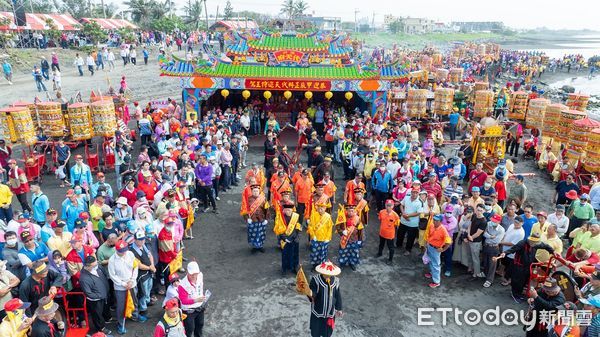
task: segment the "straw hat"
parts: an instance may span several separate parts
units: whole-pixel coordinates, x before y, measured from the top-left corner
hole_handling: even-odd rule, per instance
[[[35,311],[35,315],[48,315],[53,313],[57,311],[59,307],[57,303],[55,303],[51,297],[47,296],[44,297],[42,297],[39,301],[39,305]]]
[[[327,276],[336,276],[340,274],[341,273],[341,269],[328,260],[328,261],[322,263],[314,269],[319,273]]]

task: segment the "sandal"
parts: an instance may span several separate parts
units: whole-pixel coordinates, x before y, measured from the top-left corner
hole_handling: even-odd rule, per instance
[[[483,287],[488,288],[493,284],[489,281],[486,281],[483,285]]]
[[[502,286],[506,286],[510,285],[511,282],[507,280],[503,281],[501,283]]]

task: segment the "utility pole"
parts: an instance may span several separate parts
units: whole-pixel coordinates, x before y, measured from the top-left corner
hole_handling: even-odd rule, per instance
[[[354,26],[355,30],[355,33],[358,33],[357,17],[357,15],[360,11],[359,12],[358,8],[355,8],[354,12],[355,16],[355,28]]]
[[[106,20],[106,8],[104,2],[104,0],[101,0],[101,4],[103,12],[103,16]]]
[[[373,12],[372,17],[371,32],[374,33],[375,31],[374,21],[375,15],[377,13]]]
[[[207,0],[204,0],[205,15],[206,25],[206,29],[208,32],[209,26],[208,16],[207,5]]]

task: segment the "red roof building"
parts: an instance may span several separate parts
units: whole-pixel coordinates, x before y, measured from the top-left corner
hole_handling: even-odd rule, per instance
[[[120,19],[114,19],[92,18],[82,18],[81,21],[84,22],[90,22],[94,21],[100,25],[103,29],[110,30],[124,28],[139,29],[139,27],[132,23],[126,20]]]
[[[79,30],[80,25],[78,21],[68,14],[46,14],[26,13],[26,19],[27,25],[22,27],[17,27],[15,23],[13,12],[0,12],[0,18],[8,19],[10,23],[4,26],[0,26],[0,30],[6,31],[7,30],[34,30],[38,31],[51,29],[46,22],[49,18],[53,22],[57,29],[63,31],[70,31]]]

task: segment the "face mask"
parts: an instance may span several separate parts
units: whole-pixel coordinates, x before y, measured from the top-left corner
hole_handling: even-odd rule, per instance
[[[491,187],[491,183],[486,183],[484,184],[485,188],[490,188]]]
[[[76,196],[77,195],[81,195],[82,191],[78,189],[76,190],[75,191]]]
[[[16,238],[13,238],[6,240],[7,245],[10,246],[15,246],[17,244],[17,240]]]
[[[452,213],[450,212],[446,212],[445,215],[447,217],[451,217],[452,215]]]
[[[171,232],[173,228],[170,226],[166,226],[165,229],[166,231]]]

